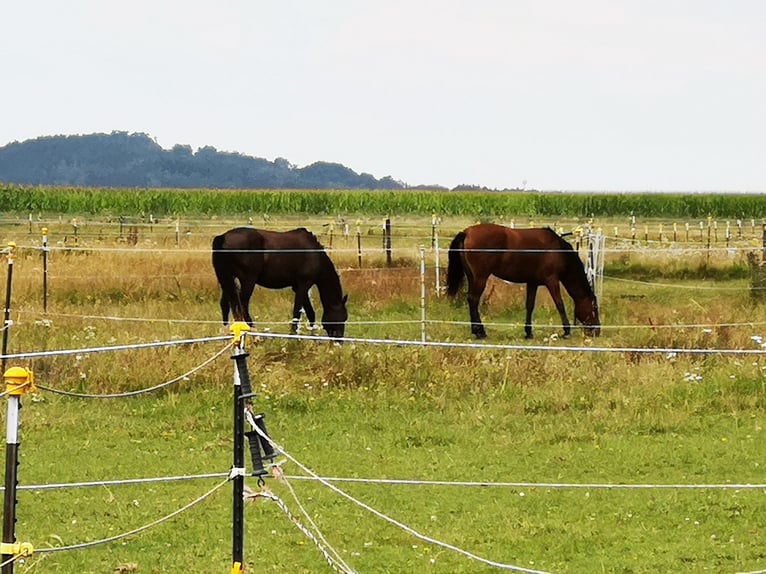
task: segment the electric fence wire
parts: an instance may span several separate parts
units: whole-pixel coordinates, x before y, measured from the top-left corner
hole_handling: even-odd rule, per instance
[[[183,380],[187,380],[192,375],[216,360],[228,350],[231,349],[232,343],[229,343],[224,347],[202,363],[183,374],[169,380],[147,388],[119,393],[97,394],[79,393],[61,390],[41,385],[36,385],[39,389],[59,395],[78,398],[86,398],[109,399],[131,397],[156,391],[169,386]]]
[[[245,492],[245,498],[249,499],[264,498],[273,501],[285,515],[320,551],[332,569],[343,574],[355,574],[355,571],[343,561],[338,552],[328,544],[317,528],[314,526],[316,534],[299,522],[289,509],[285,502],[268,489],[262,487],[262,491]],[[321,537],[322,543],[317,537]]]
[[[288,459],[299,467],[303,471],[337,494],[381,519],[397,527],[424,542],[438,546],[457,553],[486,565],[500,569],[528,574],[551,574],[544,571],[525,568],[520,566],[506,564],[487,559],[478,555],[448,543],[435,539],[423,534],[361,501],[355,498],[330,482],[324,480],[318,475],[287,452],[259,428],[252,429],[261,437],[266,440],[277,450]]]
[[[229,340],[232,336],[227,335],[223,336],[211,336],[202,338],[190,339],[184,339],[146,343],[129,344],[75,349],[70,349],[0,354],[0,359],[20,359],[50,357],[94,353],[101,353],[130,350],[171,347],[211,342]]]
[[[212,489],[175,511],[152,522],[134,529],[107,538],[71,545],[36,549],[35,553],[48,553],[68,551],[82,549],[113,542],[124,538],[138,534],[165,522],[179,515],[205,500],[229,482],[228,475],[225,480],[216,485]]]

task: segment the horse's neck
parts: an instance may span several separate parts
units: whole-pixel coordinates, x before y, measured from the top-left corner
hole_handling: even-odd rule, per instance
[[[326,254],[322,254],[324,260],[321,264],[321,271],[318,277],[317,286],[320,298],[324,305],[325,299],[338,300],[342,297],[342,291],[339,277],[335,268],[331,261]]]
[[[594,294],[586,275],[583,265],[576,265],[575,261],[574,264],[570,265],[567,273],[562,279],[562,283],[567,291],[573,299],[588,298],[592,298]]]

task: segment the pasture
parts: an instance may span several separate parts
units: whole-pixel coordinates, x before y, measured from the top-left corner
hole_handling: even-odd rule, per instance
[[[308,226],[329,250],[349,299],[346,344],[275,338],[248,339],[249,367],[257,411],[265,413],[271,436],[286,452],[320,476],[373,480],[333,483],[354,498],[426,536],[520,571],[561,573],[752,572],[766,569],[764,447],[766,367],[761,338],[766,336],[766,310],[752,289],[747,253],[761,254],[760,225],[713,239],[714,228],[690,226],[699,236],[670,238],[671,221],[646,220],[634,240],[626,217],[594,221],[607,235],[599,338],[589,339],[575,326],[571,340],[561,340],[560,319],[547,293],[541,288],[534,317],[535,339],[524,340],[524,286],[492,282],[481,307],[489,338],[477,343],[471,335],[464,295],[453,301],[436,292],[436,261],[430,217],[394,217],[393,257],[387,265],[380,216],[349,217],[348,236],[337,218],[270,215],[252,223],[275,229]],[[231,486],[223,482],[231,465],[231,385],[233,368],[225,340],[173,347],[40,357],[8,362],[31,368],[40,387],[93,395],[137,391],[190,374],[156,392],[116,399],[71,397],[45,390],[23,397],[19,486],[103,482],[99,485],[20,490],[16,536],[41,550],[103,540],[152,523],[210,492],[208,497],[172,518],[133,536],[65,552],[38,552],[15,566],[19,572],[222,572],[231,564]],[[210,255],[211,236],[248,221],[231,218],[164,219],[133,226],[88,216],[29,222],[20,214],[0,225],[2,240],[16,242],[8,353],[117,346],[224,335]],[[282,465],[291,487],[269,477],[265,482],[304,526],[301,504],[331,545],[356,572],[488,573],[495,568],[405,531],[306,476],[292,459]],[[247,571],[330,572],[320,551],[272,501],[247,503],[245,551]],[[259,332],[288,334],[293,293],[257,290],[250,307]],[[448,239],[476,218],[455,216],[438,223],[441,273],[445,273]],[[569,232],[585,223],[582,218],[521,218],[515,224],[551,225]],[[48,227],[47,312],[43,312],[41,226]],[[210,474],[209,478],[109,485],[103,481]],[[424,246],[426,284],[421,286],[420,245]],[[360,266],[356,230],[364,252]]]

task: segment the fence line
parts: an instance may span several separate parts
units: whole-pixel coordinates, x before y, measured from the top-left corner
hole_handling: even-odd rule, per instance
[[[745,483],[691,484],[611,483],[590,483],[516,482],[466,481],[371,478],[349,477],[320,477],[296,475],[290,475],[285,477],[294,480],[307,481],[372,484],[423,486],[516,488],[580,489],[603,490],[760,490],[766,490],[766,483]]]
[[[164,388],[182,380],[187,379],[191,375],[200,370],[217,359],[225,352],[231,348],[231,344],[228,344],[202,363],[183,374],[162,383],[146,388],[128,392],[105,394],[92,394],[71,392],[44,386],[38,384],[37,388],[56,394],[70,397],[81,398],[90,398],[107,399],[131,397],[152,392]]]
[[[113,316],[83,315],[60,313],[48,313],[47,316],[89,320],[97,320],[123,322],[140,322],[172,324],[172,323],[206,325],[221,325],[221,320],[185,319],[166,317],[162,318],[123,317]],[[693,323],[679,323],[665,324],[661,323],[647,324],[617,324],[601,325],[601,330],[641,329],[676,328],[682,329],[697,328],[732,327],[752,327],[766,324],[766,322],[743,321],[745,322]],[[351,320],[346,322],[347,325],[392,325],[421,324],[423,319],[403,319],[401,320]],[[426,319],[425,323],[463,326],[470,325],[470,321],[461,321],[434,319]],[[274,326],[289,326],[291,321],[253,321],[253,327]],[[516,328],[524,324],[519,322],[484,322],[488,326]],[[22,314],[39,315],[39,312],[20,310],[15,313]],[[551,323],[543,326],[554,328],[559,328],[563,326]]]
[[[11,353],[0,356],[3,359],[22,359],[72,355],[84,353],[96,353],[109,352],[155,348],[161,348],[193,344],[227,340],[231,338],[230,336],[211,336],[197,339],[190,339],[145,343],[119,345],[73,349],[46,351],[33,352]]]
[[[17,490],[39,491],[50,490],[59,490],[71,488],[103,487],[108,486],[118,486],[138,484],[145,484],[169,482],[227,477],[229,476],[229,472],[223,472],[219,473],[208,473],[192,475],[182,475],[148,478],[121,479],[94,481],[89,481],[66,483],[54,483],[27,485],[18,485]],[[0,491],[5,491],[4,487],[0,486]]]
[[[752,349],[694,348],[666,347],[597,347],[589,345],[558,346],[554,345],[537,345],[533,344],[525,345],[478,343],[461,343],[445,341],[429,341],[398,339],[357,338],[352,337],[334,338],[318,335],[280,334],[261,332],[249,333],[252,337],[283,339],[322,341],[333,343],[350,343],[407,347],[411,346],[437,348],[524,351],[578,352],[589,353],[621,353],[678,355],[682,354],[701,355],[715,354],[726,355],[766,355],[766,348]]]
[[[210,255],[211,248],[161,248],[154,246],[143,247],[139,246],[127,247],[81,246],[50,245],[46,248],[49,252],[72,253],[131,253],[144,255],[148,253],[199,254]],[[669,252],[678,253],[731,253],[760,251],[762,246],[696,247],[692,244],[688,247],[678,244],[667,245],[662,243],[663,249],[642,247],[638,245],[630,245],[625,248],[610,248],[604,247],[604,253],[623,254],[627,252],[646,253],[665,255]],[[358,248],[341,248],[325,246],[324,250],[312,249],[280,250],[226,250],[230,252],[256,252],[260,253],[287,252],[301,253],[322,251],[338,254],[358,255]],[[391,247],[391,249],[376,247],[366,247],[363,253],[370,254],[384,255],[390,252],[396,254],[403,252],[412,253],[417,252],[418,246],[398,247]],[[472,249],[473,252],[496,251],[526,253],[547,252],[552,250],[502,250]],[[15,247],[20,251],[42,251],[43,247],[38,245],[26,245],[20,244]],[[449,250],[445,247],[440,247],[440,251],[445,252]]]

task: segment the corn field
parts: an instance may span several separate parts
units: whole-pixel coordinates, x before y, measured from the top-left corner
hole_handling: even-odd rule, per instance
[[[169,216],[192,215],[261,215],[267,213],[306,213],[335,216],[340,214],[421,215],[436,213],[440,215],[486,218],[508,215],[535,217],[565,216],[570,217],[612,217],[636,215],[646,218],[653,217],[759,219],[766,217],[766,194],[748,194],[707,193],[691,194],[629,193],[555,193],[526,191],[512,192],[460,192],[419,190],[373,191],[343,190],[206,190],[59,188],[0,184],[0,204],[4,212],[39,214],[96,214],[116,217],[144,215]]]

